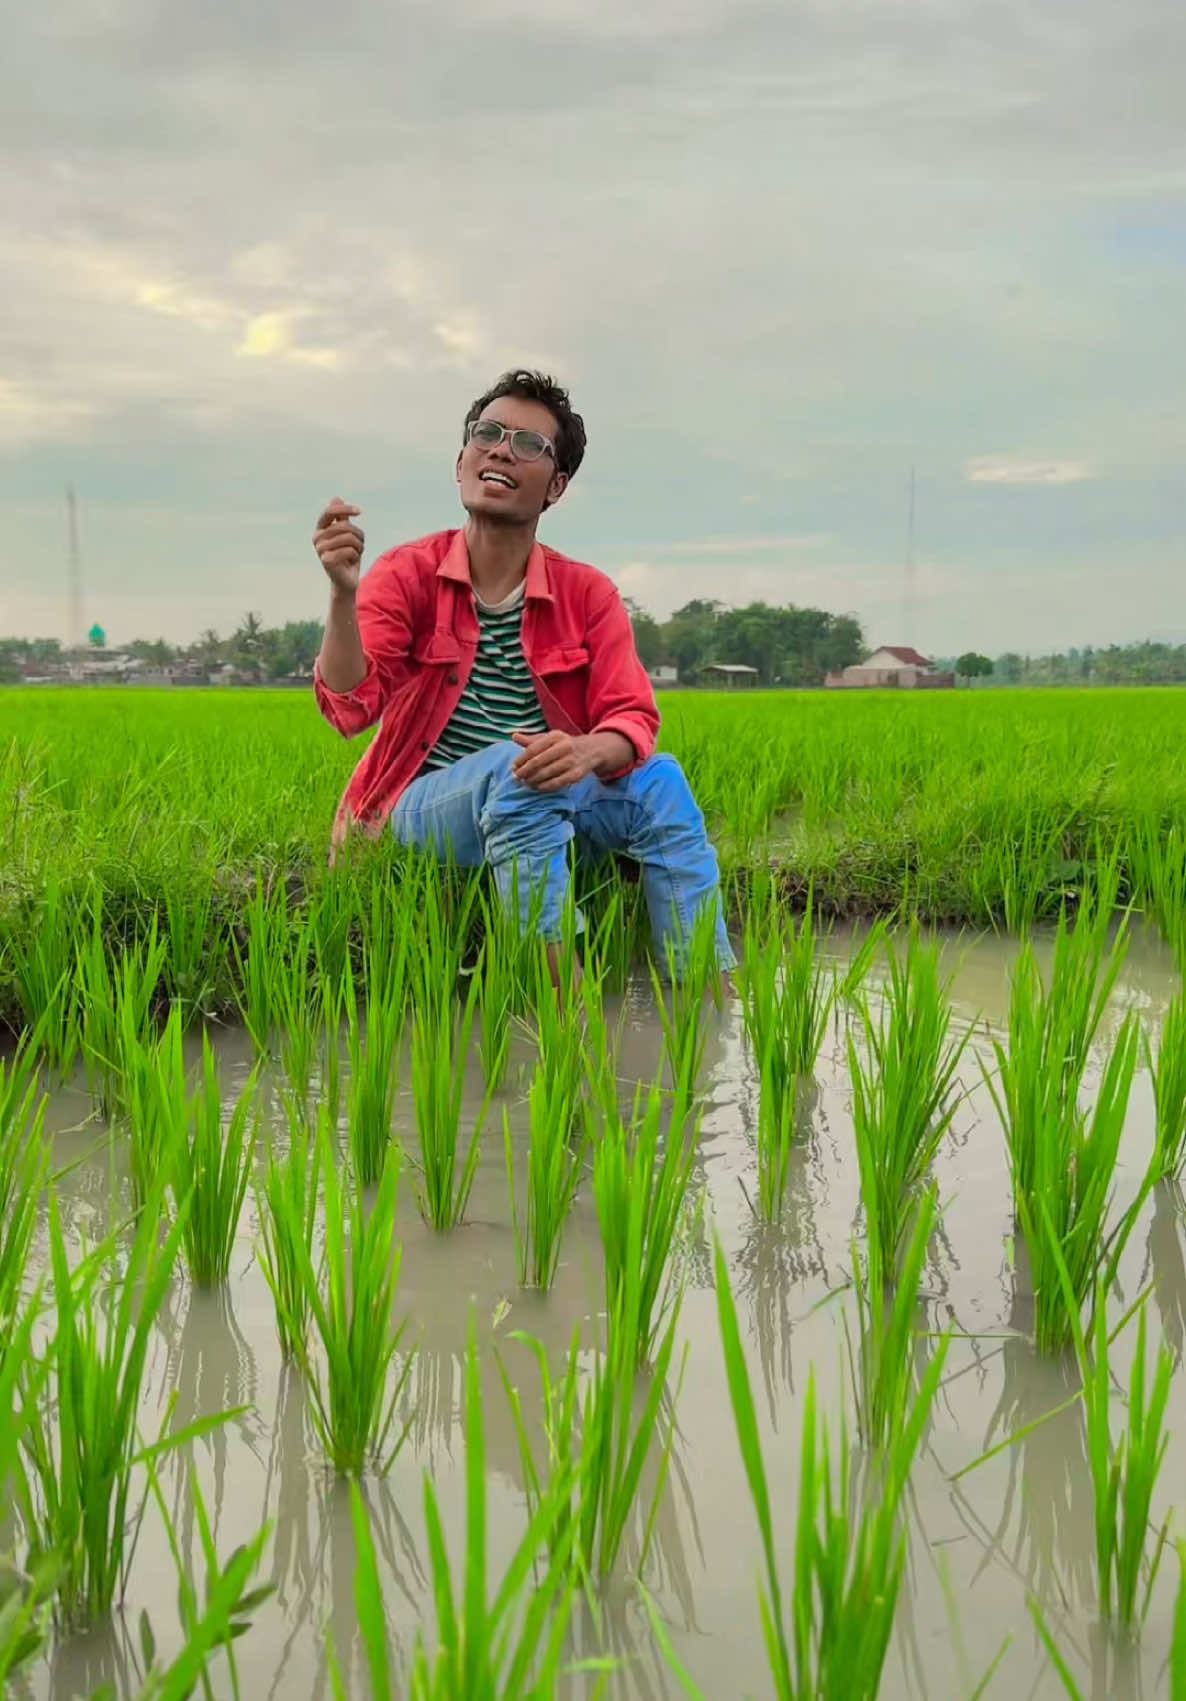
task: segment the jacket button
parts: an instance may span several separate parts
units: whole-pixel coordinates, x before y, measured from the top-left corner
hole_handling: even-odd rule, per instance
[[[420,742],[420,747],[423,751],[427,751],[429,747],[428,741],[422,739]]]
[[[447,677],[447,683],[452,686],[458,684],[459,675],[455,672],[451,672]]]

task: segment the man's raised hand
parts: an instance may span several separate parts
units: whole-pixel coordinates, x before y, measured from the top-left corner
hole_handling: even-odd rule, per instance
[[[351,521],[361,513],[359,509],[335,497],[326,507],[319,518],[313,536],[313,545],[327,575],[335,589],[353,593],[358,587],[365,534]]]

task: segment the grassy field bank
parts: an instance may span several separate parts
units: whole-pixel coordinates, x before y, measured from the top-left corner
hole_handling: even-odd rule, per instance
[[[801,906],[811,886],[824,913],[865,916],[911,910],[927,920],[1018,930],[1091,886],[1100,857],[1116,857],[1122,897],[1133,898],[1173,934],[1186,885],[1185,694],[1168,690],[1045,693],[664,695],[662,745],[681,758],[718,841],[737,919],[754,870],[772,867],[791,902]],[[325,887],[329,821],[362,742],[344,743],[322,723],[310,696],[252,691],[209,693],[13,689],[0,693],[0,941],[25,945],[54,916],[102,891],[105,926],[113,940],[139,937],[155,915],[161,930],[201,924],[208,938],[205,972],[226,999],[232,929],[241,924],[258,876],[298,900]],[[335,901],[365,916],[372,876],[398,854],[385,845],[362,851]],[[12,952],[0,972],[0,1017],[13,1021]]]

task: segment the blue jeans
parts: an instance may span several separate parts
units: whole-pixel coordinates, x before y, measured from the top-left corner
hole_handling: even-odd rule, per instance
[[[723,919],[716,854],[706,835],[704,820],[677,760],[667,753],[653,756],[625,777],[606,784],[593,775],[559,792],[543,793],[519,783],[510,770],[522,750],[510,741],[500,741],[447,767],[422,774],[401,794],[390,819],[397,841],[468,867],[490,865],[499,894],[509,909],[517,894],[524,926],[538,905],[538,929],[546,940],[558,940],[571,883],[569,846],[598,857],[620,852],[638,862],[660,967],[679,971],[694,922],[705,906],[715,906],[717,960],[723,970],[736,962]]]

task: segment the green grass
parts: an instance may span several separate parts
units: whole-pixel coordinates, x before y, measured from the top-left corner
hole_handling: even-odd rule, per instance
[[[605,1262],[606,1315],[612,1322],[619,1317],[622,1298],[628,1294],[635,1313],[630,1319],[631,1334],[637,1346],[639,1366],[648,1361],[663,1334],[682,1287],[683,1275],[677,1260],[679,1238],[688,1221],[691,1185],[696,1155],[696,1126],[689,1110],[689,1093],[678,1088],[670,1100],[657,1084],[637,1089],[631,1115],[624,1118],[615,1100],[604,1101],[589,1112],[601,1128],[594,1132],[593,1188]]]
[[[323,1145],[311,1127],[303,1101],[294,1097],[285,1100],[288,1135],[287,1149],[281,1156],[271,1142],[264,1179],[258,1191],[259,1245],[261,1266],[272,1294],[279,1342],[284,1359],[300,1361],[306,1345],[311,1308],[310,1290],[303,1277],[304,1270],[312,1267]]]
[[[1149,1172],[1155,1181],[1180,1179],[1186,1162],[1186,991],[1180,988],[1167,1006],[1156,1054],[1146,1034],[1143,1044],[1145,1062],[1153,1084],[1155,1111],[1155,1147]]]
[[[969,1035],[954,1040],[950,1034],[950,1006],[940,978],[938,948],[923,944],[912,929],[902,953],[891,949],[883,1006],[876,1016],[864,996],[857,1003],[864,1053],[850,1034],[848,1046],[854,1130],[868,1237],[870,1282],[885,1284],[893,1279],[936,1154],[956,1108],[957,1073]]]
[[[424,1519],[436,1624],[435,1638],[418,1631],[406,1682],[401,1681],[391,1649],[375,1547],[362,1495],[352,1484],[351,1501],[355,1540],[354,1602],[362,1636],[372,1701],[390,1701],[402,1694],[414,1701],[555,1701],[563,1672],[582,1669],[567,1660],[565,1644],[575,1592],[562,1554],[541,1565],[537,1557],[570,1486],[565,1471],[558,1470],[537,1503],[496,1587],[490,1575],[484,1419],[477,1351],[471,1329],[464,1365],[465,1490],[466,1528],[460,1566],[451,1561],[436,1492],[430,1475],[424,1477]],[[331,1644],[330,1675],[335,1701],[349,1701],[346,1681]]]
[[[124,1588],[139,1521],[132,1497],[137,1468],[235,1414],[215,1413],[145,1448],[136,1428],[147,1358],[158,1311],[169,1286],[184,1231],[183,1216],[162,1236],[158,1212],[143,1212],[130,1247],[121,1254],[112,1238],[70,1269],[55,1196],[50,1193],[49,1228],[55,1334],[50,1347],[48,1385],[39,1396],[33,1391],[40,1372],[30,1360],[24,1393],[29,1415],[23,1440],[24,1468],[19,1507],[31,1548],[31,1568],[51,1558],[56,1566],[55,1614],[62,1627],[76,1629],[95,1623],[110,1611]]]
[[[572,1210],[581,1181],[585,1177],[589,1134],[577,1116],[574,1129],[573,1101],[565,1082],[545,1067],[542,1057],[530,1086],[528,1098],[528,1141],[524,1182],[517,1181],[513,1134],[509,1112],[504,1112],[504,1140],[511,1215],[519,1282],[545,1291],[551,1286],[557,1267],[564,1227]],[[522,1209],[517,1202],[520,1191],[524,1197]]]
[[[394,1321],[402,1250],[395,1231],[399,1157],[391,1149],[371,1198],[365,1198],[356,1180],[344,1188],[338,1171],[333,1126],[323,1110],[316,1135],[325,1239],[324,1256],[315,1265],[306,1229],[308,1202],[296,1185],[279,1188],[272,1206],[279,1216],[288,1266],[271,1291],[282,1318],[280,1330],[304,1371],[309,1390],[311,1422],[327,1457],[339,1475],[358,1476],[371,1459],[382,1473],[390,1468],[408,1431],[397,1427],[398,1408],[411,1370],[412,1354],[400,1357],[406,1325]],[[307,1336],[313,1335],[319,1352],[315,1355]]]
[[[259,1128],[258,1072],[254,1070],[228,1115],[224,1118],[222,1086],[216,1054],[207,1032],[203,1032],[201,1065],[196,1089],[189,1093],[179,1023],[171,1027],[172,1048],[160,1053],[160,1087],[165,1123],[163,1157],[182,1219],[185,1260],[191,1279],[200,1287],[215,1287],[227,1281],[241,1214],[251,1177]]]

